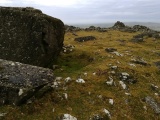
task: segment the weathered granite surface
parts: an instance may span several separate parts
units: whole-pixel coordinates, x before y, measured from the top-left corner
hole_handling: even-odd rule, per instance
[[[3,59],[15,61],[38,66],[45,67],[51,66],[53,62],[57,57],[62,49],[64,37],[64,32],[65,30],[63,22],[60,20],[47,15],[42,13],[40,10],[29,7],[24,8],[12,7],[0,7],[0,58]]]
[[[51,85],[55,78],[52,70],[46,68],[38,67],[20,63],[18,62],[14,62],[1,59],[0,60],[0,105],[8,104],[19,105],[20,105],[26,102],[31,98],[43,95],[46,92],[51,89]]]

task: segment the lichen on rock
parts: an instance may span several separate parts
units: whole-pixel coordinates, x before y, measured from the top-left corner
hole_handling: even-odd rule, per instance
[[[0,58],[3,59],[20,62],[27,64],[29,64],[44,67],[50,67],[50,66],[57,57],[62,49],[64,37],[64,25],[62,21],[42,13],[40,10],[29,7],[24,8],[14,7],[0,7],[0,52],[1,50]]]
[[[51,89],[52,89],[52,82],[53,82],[55,77],[54,76],[53,71],[47,68],[44,68],[30,65],[24,64],[17,62],[9,61],[1,59],[0,60],[0,66],[4,68],[0,70],[0,105],[8,104],[19,105],[20,105],[26,102],[31,98],[34,96],[34,97],[38,97],[44,95],[42,94],[46,92]]]

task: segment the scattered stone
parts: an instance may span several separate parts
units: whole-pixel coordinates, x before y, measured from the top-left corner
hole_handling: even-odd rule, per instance
[[[151,84],[151,89],[155,92],[154,95],[159,96],[160,96],[160,92],[159,87],[153,84]]]
[[[55,108],[53,108],[52,110],[53,114],[55,112]]]
[[[131,94],[126,92],[125,91],[125,95],[130,96],[131,96]]]
[[[72,81],[71,77],[67,77],[65,80],[66,83],[70,81]]]
[[[96,74],[96,72],[91,73],[95,76]]]
[[[104,120],[103,117],[104,116],[101,116],[97,114],[93,116],[94,117],[89,119],[91,120]]]
[[[79,36],[74,32],[72,32],[72,35],[77,36]]]
[[[111,66],[112,67],[110,68],[115,70],[119,67],[117,66]]]
[[[109,73],[115,75],[117,73],[114,71],[109,71]]]
[[[124,72],[123,71],[120,75],[120,79],[124,81],[126,81],[130,75],[128,73]]]
[[[136,42],[137,43],[144,42],[143,36],[145,35],[143,34],[139,34],[134,36],[133,37],[131,40],[131,42]]]
[[[34,65],[44,67],[49,67],[51,68],[53,63],[57,58],[62,48],[64,39],[64,25],[62,21],[42,13],[42,11],[40,10],[29,7],[24,8],[20,7],[0,7],[0,22],[2,23],[0,29],[1,38],[0,39],[0,46],[1,44],[0,51],[1,51],[0,58],[3,59],[20,62],[22,63]]]
[[[114,54],[118,56],[122,56],[124,55],[119,53],[119,52],[116,51],[111,53]]]
[[[126,83],[125,85],[123,81],[119,81],[119,83],[125,91],[125,89],[127,89]]]
[[[147,106],[143,106],[144,110],[147,111]]]
[[[85,76],[89,75],[85,72],[84,75]]]
[[[113,105],[114,102],[113,99],[109,99],[109,104]]]
[[[64,97],[67,101],[68,97],[68,94],[66,93],[62,93],[64,94]]]
[[[154,92],[155,96],[159,96],[159,93],[155,93]]]
[[[110,119],[111,117],[111,116],[110,112],[106,109],[104,109],[104,114],[105,112]]]
[[[40,67],[24,64],[18,62],[14,62],[0,59],[0,101],[0,105],[8,104],[13,105],[20,105],[27,102],[27,101],[33,97],[40,96],[41,96],[46,92],[49,90],[51,90],[52,82],[53,82],[55,78],[52,70],[50,69]]]
[[[120,73],[120,80],[121,80],[128,83],[133,84],[137,82],[136,78],[135,80],[134,77],[129,75],[129,74],[125,72],[121,72],[123,73]]]
[[[135,59],[131,59],[131,62],[137,64],[144,65],[145,66],[150,65],[148,63],[141,58],[137,58]]]
[[[93,40],[95,40],[97,39],[93,36],[84,36],[86,37],[81,37],[75,38],[75,41],[82,42]]]
[[[51,87],[54,88],[58,88],[59,86],[59,82],[55,81],[53,82]]]
[[[136,65],[132,63],[129,63],[130,66],[135,67],[136,67]]]
[[[7,113],[0,113],[0,117],[4,117]]]
[[[56,76],[55,81],[59,81],[62,80],[62,77],[57,77]]]
[[[85,83],[85,81],[81,78],[79,78],[75,81],[78,83]]]
[[[64,114],[61,119],[62,120],[77,120],[77,118],[69,114]]]
[[[23,90],[24,89],[19,89],[19,91],[18,95],[20,96],[24,93]]]
[[[106,84],[112,86],[114,82],[112,77],[109,77],[109,81],[105,82],[108,83]]]
[[[99,32],[107,32],[107,30],[102,28],[97,31]]]
[[[62,48],[63,52],[64,53],[69,53],[73,52],[73,51],[75,47],[75,46],[68,44],[70,45],[63,46],[63,50]]]
[[[158,61],[154,63],[159,70],[160,70],[160,61]]]
[[[160,114],[160,106],[152,97],[148,96],[146,98],[145,96],[145,101],[149,106],[150,104],[150,106],[154,111],[156,114]]]
[[[89,120],[107,120],[111,119],[111,115],[109,111],[106,109],[102,109],[104,110],[98,111],[99,112],[91,116]]]
[[[106,48],[105,51],[110,53],[113,52],[117,51],[117,49],[113,48]]]
[[[53,70],[59,69],[61,67],[58,65],[53,65],[52,69],[53,67]]]
[[[159,87],[153,84],[151,84],[151,89],[154,91],[158,91]]]

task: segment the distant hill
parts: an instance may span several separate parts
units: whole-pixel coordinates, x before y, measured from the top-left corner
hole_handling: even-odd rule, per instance
[[[160,23],[146,22],[124,22],[124,24],[128,26],[141,25],[151,28],[151,29],[160,31]],[[113,23],[97,23],[93,24],[71,24],[77,27],[86,28],[90,26],[101,27],[103,28],[104,26],[106,28],[111,27],[115,24]]]

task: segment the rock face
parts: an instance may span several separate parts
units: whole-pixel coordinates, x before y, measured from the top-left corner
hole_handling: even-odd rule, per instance
[[[15,61],[38,66],[47,67],[55,60],[60,52],[63,45],[64,35],[64,25],[62,21],[44,14],[39,10],[30,7],[24,8],[4,7],[0,7],[0,58],[3,59]]]
[[[40,67],[33,66],[16,62],[9,61],[0,59],[0,101],[0,105],[8,104],[15,105],[20,105],[28,101],[30,98],[37,97],[42,95],[50,89],[51,89],[51,83],[53,82],[54,78],[53,71],[49,69]]]

